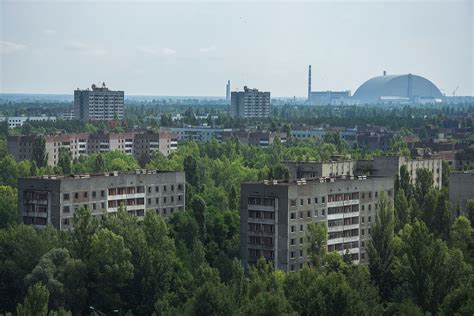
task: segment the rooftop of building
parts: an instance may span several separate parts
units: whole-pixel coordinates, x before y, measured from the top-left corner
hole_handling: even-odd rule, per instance
[[[112,177],[122,175],[144,175],[173,173],[180,172],[178,171],[152,170],[141,169],[134,169],[136,170],[124,171],[114,171],[98,173],[71,174],[69,175],[47,175],[27,177],[21,179],[41,179],[56,180],[79,179],[83,179],[103,177]]]
[[[305,178],[295,179],[273,180],[267,180],[252,182],[245,182],[245,184],[261,184],[273,186],[282,186],[301,185],[321,183],[328,183],[350,181],[362,181],[370,179],[378,179],[387,178],[387,176],[369,176],[363,175],[357,176],[353,176],[339,175],[341,176],[325,177]]]

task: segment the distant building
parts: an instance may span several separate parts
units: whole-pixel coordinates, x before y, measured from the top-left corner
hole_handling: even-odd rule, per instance
[[[221,140],[223,131],[232,131],[232,129],[215,128],[208,126],[190,126],[188,127],[173,127],[168,129],[172,132],[177,135],[178,140],[182,141],[183,140],[188,140],[186,141],[192,140],[200,142],[204,142],[212,140],[212,139]]]
[[[327,251],[331,252],[335,251],[342,255],[348,253],[354,263],[367,263],[368,259],[366,251],[371,234],[371,228],[378,210],[378,192],[385,191],[393,200],[394,192],[394,181],[388,177],[342,176],[282,181],[267,180],[255,183],[242,183],[241,188],[240,219],[240,250],[242,260],[245,266],[255,264],[259,258],[263,257],[272,263],[275,268],[290,272],[299,270],[309,263],[309,254],[307,250],[306,239],[309,223],[324,223],[328,229]]]
[[[94,84],[91,86],[92,90],[87,89],[82,91],[78,89],[74,91],[74,117],[79,120],[86,121],[101,121],[122,120],[124,115],[124,91],[113,91],[108,89],[104,82],[100,88]]]
[[[452,208],[455,216],[463,215],[467,215],[467,201],[474,198],[474,169],[469,171],[450,172],[449,181],[449,198],[452,205]]]
[[[351,95],[350,90],[342,91],[333,91],[327,90],[329,91],[316,91],[310,93],[310,105],[337,105],[352,104]]]
[[[271,113],[271,105],[270,92],[262,92],[257,89],[250,89],[245,85],[244,91],[232,92],[231,95],[231,112],[232,116],[240,118],[266,118],[270,117]]]
[[[164,217],[168,217],[185,209],[185,176],[183,172],[165,171],[149,171],[140,169],[133,172],[111,172],[100,174],[89,174],[65,176],[50,176],[19,178],[18,189],[18,215],[21,223],[42,227],[51,224],[58,229],[68,229],[72,227],[74,213],[78,208],[83,207],[90,209],[93,215],[100,218],[103,212],[114,213],[123,205],[129,213],[142,218],[147,211],[152,211]]]
[[[50,135],[45,135],[45,149],[48,156],[48,165],[56,165],[59,159],[59,148],[66,148],[70,150],[73,159],[97,153],[102,153],[117,150],[134,157],[141,161],[145,161],[151,157],[155,151],[159,151],[166,156],[170,154],[173,150],[177,149],[177,136],[170,132],[163,131],[159,133],[148,132],[144,133],[138,132],[116,133],[81,133]],[[8,150],[17,161],[33,159],[33,147],[35,143],[35,136],[9,136],[7,142]]]
[[[241,144],[251,145],[260,147],[265,148],[269,146],[274,142],[276,138],[280,139],[281,144],[287,142],[287,134],[282,132],[281,133],[277,132],[263,131],[222,131],[222,142],[234,138],[238,138]]]
[[[39,122],[50,121],[55,122],[57,118],[54,116],[18,116],[16,117],[0,117],[0,121],[4,122],[7,121],[8,127],[10,129],[23,126],[25,123],[30,122]]]

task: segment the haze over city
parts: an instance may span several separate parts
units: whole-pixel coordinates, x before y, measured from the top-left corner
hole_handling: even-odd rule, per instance
[[[177,2],[61,2],[1,1],[0,6],[0,93],[48,93],[71,94],[73,89],[90,87],[91,82],[105,81],[112,88],[125,90],[127,95],[223,96],[227,79],[232,80],[232,91],[245,85],[272,92],[272,96],[305,96],[307,87],[307,65],[313,65],[313,90],[355,90],[367,79],[381,74],[385,70],[390,74],[413,73],[428,77],[448,96],[457,88],[456,95],[474,95],[473,31],[474,23],[472,1],[363,2],[359,1],[329,2],[224,2]]]

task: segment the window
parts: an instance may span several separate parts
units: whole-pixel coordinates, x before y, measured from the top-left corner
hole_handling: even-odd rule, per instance
[[[290,206],[294,207],[295,205],[296,207],[296,199],[291,199],[290,202]]]
[[[309,197],[307,200],[307,204],[310,205],[311,204],[311,200]]]
[[[362,199],[365,199],[365,193],[362,193]]]
[[[361,259],[365,259],[365,253],[362,253],[361,255]]]
[[[304,242],[303,236],[302,238],[301,236],[299,241],[300,245],[302,245]]]
[[[155,192],[159,192],[159,186],[156,186],[155,188]]]
[[[294,252],[292,252],[294,251],[290,252],[290,258],[293,259],[294,259]]]
[[[304,205],[303,199],[300,199],[300,205]]]
[[[301,233],[304,229],[304,227],[301,223],[300,227],[300,231]]]
[[[148,189],[148,193],[151,193],[151,187],[148,187],[147,191]]]
[[[303,257],[303,250],[300,250],[300,257]]]
[[[292,265],[294,264],[290,265],[290,271],[294,271],[294,265]]]
[[[321,203],[323,203],[324,205],[325,201],[325,197],[322,197],[321,199]]]
[[[148,202],[146,203],[151,204],[151,198],[148,198]]]
[[[63,200],[65,200],[65,201],[70,199],[70,197],[69,193],[65,193],[64,195],[63,193]]]
[[[96,196],[96,191],[93,191],[92,193],[92,197],[95,198]]]
[[[96,211],[96,203],[92,203],[94,204],[92,206],[94,207],[92,207],[94,211],[95,209]]]
[[[155,198],[155,203],[158,204],[159,204],[159,198]]]
[[[174,185],[171,185],[171,191],[174,191]]]
[[[375,198],[379,197],[378,196],[378,192],[376,190],[375,194]]]
[[[311,211],[307,211],[307,216],[308,218],[311,217]]]
[[[321,211],[321,216],[325,216],[325,211],[323,208]]]
[[[368,205],[368,209],[370,212],[371,208],[371,204]]]
[[[316,196],[314,199],[314,204],[317,204],[318,203],[318,199]]]
[[[63,213],[69,213],[70,211],[70,206],[63,206]]]
[[[368,222],[371,223],[371,216],[368,216]]]
[[[294,220],[295,218],[295,212],[291,212],[293,213],[290,213],[290,219]]]
[[[167,188],[165,184],[163,187],[163,191],[166,192],[167,190]]]
[[[362,241],[361,243],[362,247],[365,247],[365,241]]]
[[[361,229],[361,234],[362,236],[365,235],[365,230],[363,229]]]
[[[362,211],[366,210],[365,209],[365,205],[362,205]]]
[[[101,205],[101,209],[105,209],[105,202],[102,202]]]
[[[291,227],[291,232],[295,232],[295,227],[293,224]]]
[[[299,218],[302,219],[303,217],[303,213],[301,210],[299,213]]]
[[[314,216],[317,217],[318,215],[318,210],[315,210],[314,212]]]
[[[79,194],[77,191],[75,194],[74,192],[74,197],[75,199],[79,198]]]
[[[295,243],[295,239],[293,238],[291,239],[290,240],[290,245],[294,245]]]
[[[84,198],[87,198],[88,196],[88,192],[84,192],[84,195],[83,193]]]
[[[105,196],[105,192],[103,189],[101,192],[101,197],[104,197]]]
[[[361,222],[364,223],[365,223],[365,217],[361,217]]]
[[[371,232],[371,228],[368,229],[368,233],[370,236]]]
[[[372,195],[371,191],[370,193],[369,191],[368,198],[371,199]]]

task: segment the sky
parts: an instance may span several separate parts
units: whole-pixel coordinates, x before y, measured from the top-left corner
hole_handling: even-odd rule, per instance
[[[307,93],[307,67],[312,64],[312,90],[355,90],[365,81],[386,71],[390,74],[412,73],[428,78],[449,96],[457,87],[456,95],[474,95],[474,1],[466,0],[422,1],[269,1],[173,1],[48,1],[0,0],[0,93],[45,93],[72,94],[74,89],[90,87],[92,83],[105,82],[110,89],[124,90],[126,95],[224,96],[226,81],[231,80],[232,91],[246,86],[272,92],[272,96],[304,97]]]

